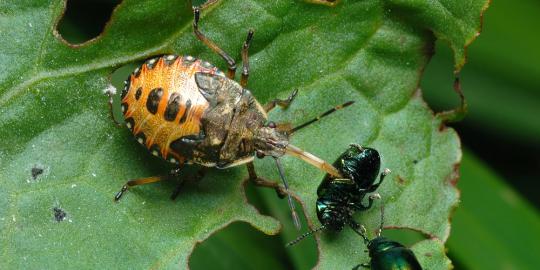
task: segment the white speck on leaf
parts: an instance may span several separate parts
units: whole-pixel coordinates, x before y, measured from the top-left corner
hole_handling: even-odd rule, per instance
[[[117,90],[112,84],[109,84],[103,91],[104,94],[111,95],[115,95]]]

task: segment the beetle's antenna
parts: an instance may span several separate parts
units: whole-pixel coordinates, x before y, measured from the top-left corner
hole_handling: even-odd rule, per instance
[[[364,226],[362,225],[360,225],[355,222],[351,220],[350,222],[350,226],[353,230],[355,232],[363,238],[365,243],[368,243],[369,241],[369,240],[366,235],[366,230]]]
[[[381,203],[381,207],[380,209],[381,211],[380,224],[377,234],[378,238],[381,234],[383,229],[384,221],[384,203]]]
[[[306,233],[305,233],[298,237],[294,240],[286,244],[286,247],[288,247],[296,244],[308,236],[313,234],[319,231],[326,229],[326,228],[323,224],[322,226],[312,230]]]
[[[322,170],[335,177],[341,178],[343,177],[339,171],[332,165],[325,161],[308,152],[304,151],[301,149],[289,143],[285,148],[285,153],[301,159],[306,162]]]
[[[292,197],[288,192],[289,190],[288,183],[286,180],[283,168],[278,158],[275,157],[274,159],[281,179],[287,192],[287,198],[290,210],[291,210],[292,217],[295,227],[299,230],[301,229],[301,225],[299,219],[299,218],[295,210],[295,206],[293,202]]]
[[[315,122],[320,120],[322,118],[336,111],[344,108],[353,104],[356,101],[348,101],[329,110],[312,119],[289,130],[289,135]]]

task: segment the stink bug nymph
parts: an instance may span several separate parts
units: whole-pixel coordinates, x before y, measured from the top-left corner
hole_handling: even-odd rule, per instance
[[[339,232],[348,224],[354,231],[361,226],[353,219],[353,214],[358,211],[365,211],[371,207],[374,199],[378,198],[378,194],[369,195],[367,206],[362,203],[367,194],[375,191],[383,181],[386,175],[390,173],[390,169],[386,169],[380,174],[379,181],[375,184],[380,168],[380,157],[378,151],[372,148],[365,148],[355,144],[351,144],[349,148],[337,159],[334,165],[344,177],[335,177],[327,174],[317,189],[316,213],[322,226],[306,233],[287,244],[287,246],[294,245],[304,238],[320,230],[327,230]]]
[[[330,113],[353,103],[349,102],[336,107],[307,123],[291,129],[281,128],[287,126],[268,121],[267,113],[277,105],[284,108],[288,107],[296,95],[296,90],[285,100],[276,99],[263,106],[258,102],[246,87],[249,74],[248,51],[253,35],[253,30],[249,31],[241,51],[242,61],[242,73],[240,83],[233,81],[236,69],[235,60],[202,33],[199,29],[199,8],[194,8],[193,30],[196,37],[227,62],[228,70],[227,75],[211,64],[191,56],[166,55],[148,60],[133,72],[126,81],[126,85],[122,94],[121,108],[126,124],[137,140],[154,155],[175,164],[179,168],[184,164],[197,164],[207,167],[227,168],[243,164],[247,165],[250,179],[257,185],[275,188],[282,195],[288,194],[279,184],[257,176],[252,162],[255,156],[259,157],[270,156],[274,158],[282,176],[280,165],[276,159],[286,154],[297,157],[335,177],[341,177],[340,172],[327,162],[290,144],[289,136],[294,132]],[[166,176],[157,176],[128,181],[114,199],[118,200],[129,187],[164,180]],[[180,170],[176,169],[175,174]]]

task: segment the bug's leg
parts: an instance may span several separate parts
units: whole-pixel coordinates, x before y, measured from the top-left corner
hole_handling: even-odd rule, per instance
[[[258,176],[256,174],[253,162],[250,162],[246,164],[248,171],[249,175],[249,179],[254,185],[262,187],[266,187],[275,189],[276,193],[277,193],[278,197],[283,198],[288,195],[287,191],[276,182],[267,180]]]
[[[249,60],[248,51],[253,37],[254,31],[253,29],[249,29],[247,37],[243,45],[241,53],[242,61],[242,72],[241,77],[240,84],[244,89],[247,85],[247,83],[249,75]]]
[[[161,176],[157,176],[142,178],[137,179],[129,180],[115,196],[114,199],[116,201],[120,200],[120,199],[125,192],[130,188],[134,186],[140,185],[153,183],[161,181],[167,179],[167,175],[163,175]]]
[[[277,105],[284,109],[287,108],[297,95],[298,91],[297,89],[294,89],[292,93],[290,94],[288,98],[284,100],[280,99],[275,99],[271,101],[264,105],[264,108],[266,112],[270,112]]]
[[[115,90],[113,87],[111,91],[108,87],[105,91],[105,93],[109,98],[108,103],[110,116],[113,121],[117,127],[122,127],[122,124],[117,121],[114,116],[113,111],[113,97]]]
[[[216,44],[205,36],[199,29],[198,25],[200,16],[200,9],[196,7],[194,10],[194,20],[193,25],[194,33],[198,39],[204,43],[208,47],[213,51],[218,54],[227,62],[228,68],[228,72],[227,76],[229,79],[233,79],[235,74],[236,68],[236,64],[235,60],[231,57],[222,49]]]
[[[171,200],[175,200],[178,196],[183,186],[186,181],[182,179],[181,179],[179,184],[178,184],[176,188],[173,192],[170,197]],[[198,170],[196,175],[191,178],[190,180],[197,181],[201,180],[204,176],[206,171],[205,169],[207,169],[204,167],[199,170]],[[179,175],[173,175],[177,177]]]
[[[124,193],[130,188],[134,186],[153,183],[165,180],[170,179],[171,176],[177,177],[179,175],[180,169],[181,168],[176,168],[178,169],[174,169],[167,175],[156,176],[143,178],[135,179],[127,181],[127,182],[115,196],[114,199],[116,201],[120,200]]]

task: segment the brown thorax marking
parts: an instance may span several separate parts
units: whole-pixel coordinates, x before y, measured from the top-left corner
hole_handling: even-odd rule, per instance
[[[266,127],[267,116],[263,108],[255,99],[249,90],[243,88],[236,82],[223,77],[205,73],[196,73],[195,79],[202,94],[210,104],[204,115],[202,124],[206,136],[204,140],[198,147],[194,159],[205,164],[215,163],[217,167],[224,168],[238,165],[253,160],[256,151],[266,156],[280,157],[285,154],[285,148],[288,144],[288,134],[273,127]]]

